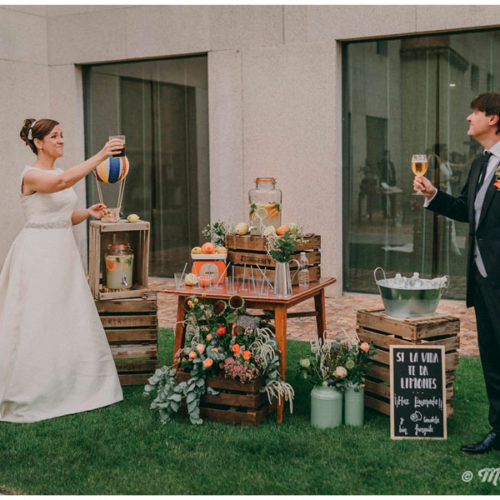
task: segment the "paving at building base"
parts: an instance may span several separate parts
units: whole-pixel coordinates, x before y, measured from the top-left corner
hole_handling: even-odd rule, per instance
[[[327,326],[327,331],[333,334],[342,329],[355,332],[356,326],[356,314],[358,310],[367,309],[374,310],[384,308],[381,299],[378,295],[355,293],[347,293],[337,298],[326,298]],[[459,352],[460,356],[478,356],[475,314],[473,308],[466,308],[465,302],[453,300],[441,300],[436,313],[451,315],[460,318],[460,345]],[[314,317],[306,317],[304,318],[292,318],[288,320],[287,338],[293,340],[310,341],[316,333],[316,321]],[[175,328],[177,299],[175,296],[164,293],[158,293],[158,305],[159,327],[164,328]],[[173,280],[162,278],[150,278],[149,284],[152,289],[160,291],[173,285]],[[314,302],[311,298],[288,311],[306,311],[314,309]]]

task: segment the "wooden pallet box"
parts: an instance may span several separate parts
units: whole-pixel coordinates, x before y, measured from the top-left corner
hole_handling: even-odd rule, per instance
[[[200,405],[200,416],[206,420],[240,425],[257,426],[275,409],[275,405],[269,404],[266,394],[259,391],[264,385],[264,378],[260,377],[253,381],[245,383],[219,376],[207,377],[207,386],[220,391],[219,395],[212,395],[206,394],[202,397]],[[189,380],[190,374],[178,370],[176,379],[180,382]]]
[[[90,221],[89,238],[89,284],[94,298],[100,300],[129,298],[140,297],[148,293],[148,274],[150,231],[150,222],[140,221],[136,223],[130,223],[125,220],[116,223],[97,221]],[[109,244],[123,241],[128,242],[134,254],[133,269],[133,284],[130,289],[114,290],[106,288],[106,281],[105,254]]]
[[[158,367],[158,333],[157,302],[156,293],[151,291],[142,298],[107,300],[95,300],[96,306],[107,337],[119,376],[122,385],[144,385]]]
[[[459,359],[458,355],[460,322],[458,318],[452,316],[436,314],[430,317],[426,317],[403,320],[392,318],[386,315],[383,309],[375,310],[361,310],[357,312],[357,328],[358,336],[364,341],[373,342],[377,351],[376,355],[372,358],[374,362],[367,376],[365,391],[365,405],[387,415],[390,415],[390,362],[389,355],[390,345],[419,345],[423,346],[444,345],[445,350],[446,391],[447,409],[448,417],[452,416],[454,411],[453,400],[454,393],[453,384],[456,379],[456,371]]]
[[[235,278],[240,280],[243,276],[245,263],[247,268],[258,265],[262,270],[266,272],[266,276],[272,284],[273,283],[276,264],[275,260],[267,254],[266,242],[266,238],[259,236],[243,235],[245,236],[231,235],[226,235],[226,247],[228,250],[228,261],[234,265]],[[309,274],[310,282],[320,281],[321,274],[320,270],[321,258],[321,235],[307,234],[303,243],[297,248],[297,252],[291,258],[299,260],[300,256],[300,252],[304,251],[309,263]],[[293,260],[290,264],[292,278],[294,274],[293,270],[297,268],[297,264]],[[261,276],[260,272],[256,269],[255,278],[260,280]],[[298,284],[298,277],[294,276],[291,284]],[[250,278],[248,268],[246,278]]]

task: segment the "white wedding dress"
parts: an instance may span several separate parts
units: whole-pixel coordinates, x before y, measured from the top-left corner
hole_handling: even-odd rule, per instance
[[[36,193],[29,196],[21,195],[26,224],[12,245],[0,272],[0,421],[17,422],[33,422],[102,407],[123,400],[123,394],[111,352],[85,276],[72,230],[71,215],[76,206],[77,196],[73,188],[50,194]],[[49,171],[51,175],[60,175],[62,169]],[[22,176],[32,167],[25,167]]]

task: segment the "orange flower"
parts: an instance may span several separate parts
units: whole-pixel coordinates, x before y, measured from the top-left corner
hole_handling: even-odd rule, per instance
[[[201,354],[205,351],[205,345],[200,343],[196,346],[196,350]]]
[[[206,337],[207,340],[210,341],[213,339],[213,335],[212,334],[208,334]]]
[[[217,348],[212,348],[212,351],[215,352],[219,352],[219,349]]]
[[[238,344],[234,344],[232,347],[232,349],[233,353],[238,354],[240,351],[240,345]]]
[[[498,178],[494,184],[495,187],[499,190],[500,190],[500,178]]]
[[[197,353],[195,351],[191,351],[189,354],[189,359],[191,359],[191,360],[196,358],[197,357]]]
[[[247,361],[249,360],[251,356],[251,352],[247,350],[246,350],[242,352],[242,357],[243,357],[245,361]]]
[[[206,368],[210,368],[213,364],[213,360],[210,358],[206,358],[203,362],[203,366]]]
[[[360,346],[360,349],[366,352],[369,351],[370,347],[370,346],[367,342],[363,342]]]

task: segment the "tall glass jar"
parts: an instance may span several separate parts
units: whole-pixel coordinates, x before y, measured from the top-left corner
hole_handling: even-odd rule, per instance
[[[273,226],[276,230],[281,224],[281,215],[282,191],[276,188],[276,179],[272,177],[260,177],[256,179],[256,188],[249,190],[250,217],[251,235],[262,235],[266,227]]]
[[[134,254],[129,243],[124,242],[122,243],[112,243],[108,245],[105,254],[106,280],[106,287],[113,290],[131,289],[133,282],[133,272]]]

